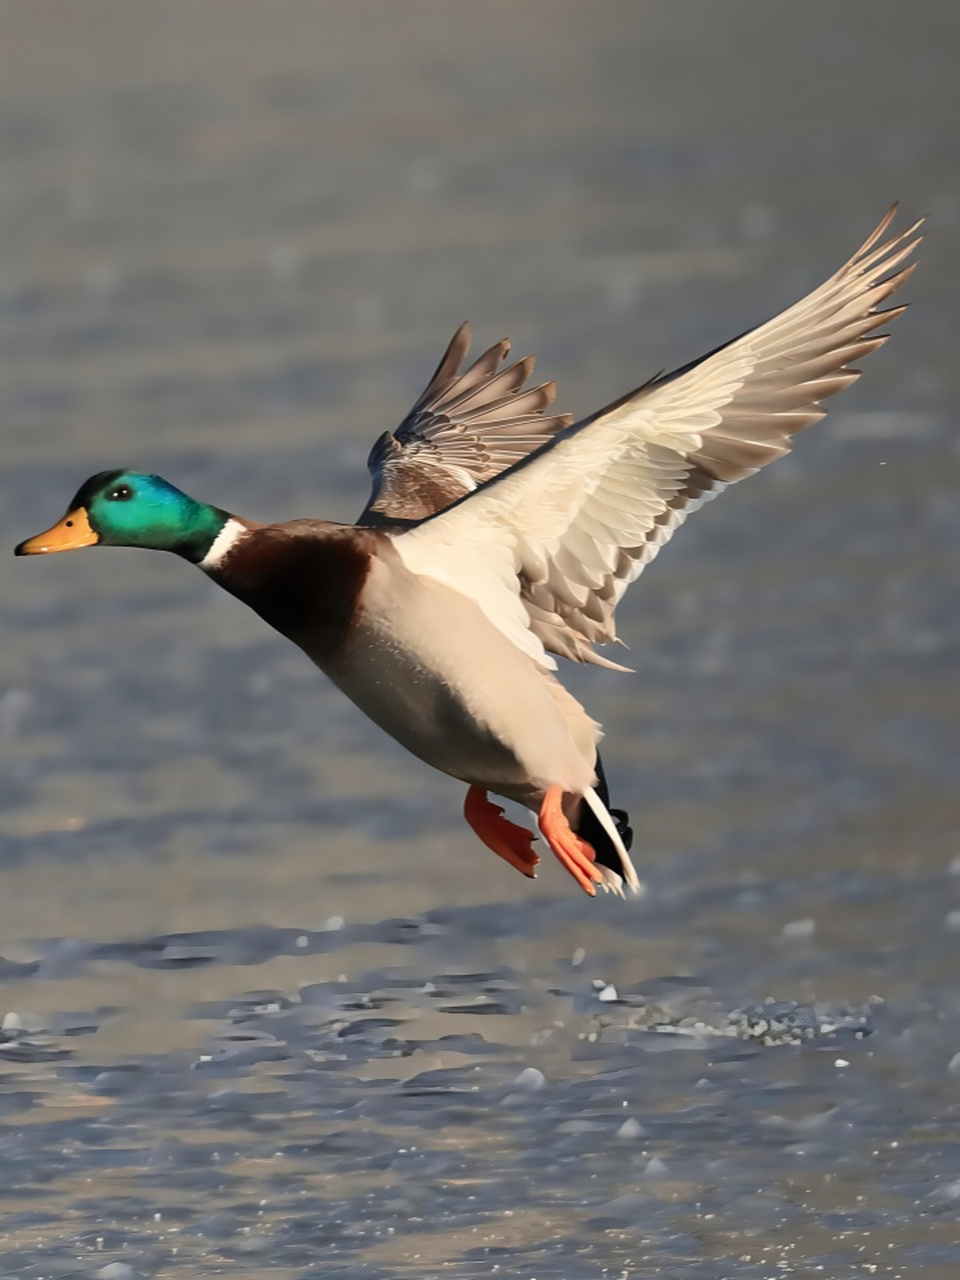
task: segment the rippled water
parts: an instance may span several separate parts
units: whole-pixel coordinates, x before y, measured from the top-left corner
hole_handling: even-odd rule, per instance
[[[696,1280],[885,1276],[952,1280],[960,1265],[960,1007],[957,950],[960,933],[960,453],[958,449],[956,16],[952,4],[763,5],[264,5],[205,6],[92,1],[86,6],[8,4],[0,18],[0,404],[4,432],[2,525],[8,546],[52,522],[87,474],[115,464],[158,470],[191,492],[259,519],[358,513],[368,443],[405,414],[456,324],[468,316],[481,343],[509,333],[560,385],[560,407],[579,414],[765,317],[839,265],[895,197],[932,224],[894,339],[793,456],[697,516],[627,598],[620,617],[638,675],[573,672],[571,684],[608,728],[606,756],[615,802],[631,807],[644,899],[588,902],[552,862],[532,885],[480,848],[459,817],[460,789],[385,741],[295,651],[179,561],[134,551],[0,562],[0,1275],[205,1276],[221,1271],[304,1277],[668,1277]]]

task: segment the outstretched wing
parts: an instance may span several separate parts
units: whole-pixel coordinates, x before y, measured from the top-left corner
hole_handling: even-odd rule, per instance
[[[594,652],[593,645],[615,641],[614,610],[622,595],[692,510],[725,488],[790,451],[790,437],[825,415],[821,402],[860,377],[851,365],[887,340],[874,332],[905,308],[877,309],[911,274],[913,266],[895,270],[919,243],[915,227],[878,245],[895,214],[895,205],[867,241],[837,273],[794,306],[693,364],[650,383],[554,437],[541,450],[457,504],[396,538],[396,548],[412,571],[437,578],[475,599],[492,622],[544,667],[556,666],[544,650],[581,661],[617,666]]]
[[[520,460],[573,421],[570,415],[543,416],[555,397],[555,383],[524,389],[535,364],[533,356],[501,369],[511,347],[506,339],[487,350],[465,372],[460,370],[470,346],[470,328],[465,322],[456,331],[431,381],[399,428],[378,438],[369,456],[368,466],[373,478],[372,495],[358,522],[366,525],[419,521],[450,505]]]

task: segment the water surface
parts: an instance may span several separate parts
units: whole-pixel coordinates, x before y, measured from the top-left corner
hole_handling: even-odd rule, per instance
[[[581,414],[759,321],[815,284],[857,246],[895,196],[932,227],[894,339],[792,456],[695,517],[624,602],[620,623],[637,675],[574,672],[570,683],[607,727],[610,785],[633,815],[643,900],[589,902],[552,862],[533,885],[483,851],[460,819],[461,790],[387,742],[296,651],[179,561],[136,551],[2,562],[0,593],[0,1250],[3,1275],[397,1277],[509,1275],[523,1280],[951,1277],[960,1265],[958,1124],[960,875],[957,331],[956,18],[952,4],[741,5],[305,5],[161,6],[93,1],[86,6],[9,4],[0,19],[0,406],[4,430],[2,524],[8,546],[51,523],[87,474],[112,465],[157,470],[195,494],[262,520],[309,514],[349,520],[363,507],[368,444],[403,416],[462,318],[486,344],[507,334],[561,385],[559,407]]]

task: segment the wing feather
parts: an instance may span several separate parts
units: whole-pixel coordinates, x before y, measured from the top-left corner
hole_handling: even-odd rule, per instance
[[[790,450],[792,436],[825,416],[822,401],[856,381],[860,371],[850,366],[887,341],[876,330],[901,314],[905,307],[879,308],[909,277],[914,266],[901,266],[919,243],[918,224],[884,241],[896,205],[852,258],[823,284],[793,306],[698,361],[648,383],[585,420],[552,435],[538,449],[445,510],[397,537],[396,547],[412,571],[442,579],[476,600],[489,618],[544,667],[555,667],[549,653],[618,668],[593,648],[617,640],[613,613],[624,591],[657,554],[692,510]]]
[[[555,383],[524,389],[536,363],[531,356],[501,369],[511,347],[506,339],[489,348],[465,372],[460,370],[470,346],[470,328],[464,323],[455,333],[430,382],[398,430],[379,437],[367,461],[374,482],[371,497],[358,523],[369,525],[407,523],[427,517],[444,508],[525,457],[573,420],[567,414],[545,414],[555,397]]]

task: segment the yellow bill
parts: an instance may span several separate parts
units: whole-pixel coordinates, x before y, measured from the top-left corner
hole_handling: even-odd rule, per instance
[[[15,556],[35,555],[67,551],[95,545],[100,541],[99,534],[91,528],[86,508],[78,507],[71,511],[58,523],[48,530],[21,543],[15,549]]]

